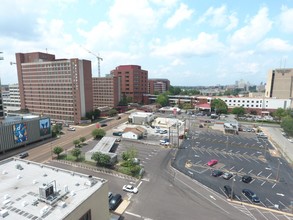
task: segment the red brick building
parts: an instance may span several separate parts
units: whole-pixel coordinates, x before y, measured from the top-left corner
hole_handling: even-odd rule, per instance
[[[108,76],[106,77],[93,77],[92,81],[93,85],[93,105],[94,109],[107,106],[111,108],[113,108],[117,107],[121,97],[120,86],[120,78],[118,77],[112,76]]]
[[[163,93],[169,90],[170,86],[170,81],[167,79],[149,79],[148,82],[148,93],[151,94],[155,94],[157,92],[159,94]]]
[[[148,92],[148,71],[144,70],[141,69],[141,66],[135,65],[121,65],[117,67],[116,68],[116,69],[111,71],[111,75],[120,78],[121,82],[121,98],[125,97],[129,99],[127,100],[131,102],[142,103],[143,101],[143,94],[149,93]]]
[[[76,58],[68,59],[54,59],[56,55],[38,52],[34,52],[30,53],[16,53],[16,59],[20,97],[21,103],[21,109],[27,109],[32,113],[50,116],[54,120],[69,122],[78,124],[82,118],[87,114],[85,113],[93,110],[92,81],[92,75],[91,62],[87,60],[80,60]]]

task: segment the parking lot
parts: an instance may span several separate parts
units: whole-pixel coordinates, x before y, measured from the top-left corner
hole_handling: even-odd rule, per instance
[[[176,156],[174,163],[178,169],[205,185],[226,196],[226,194],[223,189],[224,185],[229,185],[235,194],[235,200],[248,203],[252,203],[247,197],[242,194],[242,189],[250,189],[261,199],[258,205],[283,211],[290,212],[293,199],[293,181],[292,170],[288,163],[280,156],[267,139],[258,139],[254,133],[241,133],[238,135],[226,135],[221,132],[198,128],[190,132],[190,139],[184,141]],[[233,178],[226,180],[221,177],[215,177],[211,176],[212,170],[219,170],[223,172],[228,172],[233,174]],[[248,175],[252,177],[252,181],[248,183],[241,182],[244,175]],[[213,159],[219,160],[217,164],[211,167],[207,166],[207,162]]]

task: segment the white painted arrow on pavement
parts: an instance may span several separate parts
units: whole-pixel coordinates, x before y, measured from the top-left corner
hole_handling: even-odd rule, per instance
[[[283,197],[285,195],[281,193],[277,193],[275,194]]]

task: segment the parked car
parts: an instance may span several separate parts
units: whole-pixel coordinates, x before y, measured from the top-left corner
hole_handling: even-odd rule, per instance
[[[230,198],[230,199],[235,197],[234,191],[232,196],[232,190],[230,186],[229,185],[225,185],[224,187],[224,191],[228,198]]]
[[[245,196],[253,202],[256,203],[260,203],[260,201],[258,197],[257,197],[255,193],[248,189],[243,189],[242,192]]]
[[[138,188],[137,188],[132,185],[124,185],[122,189],[124,190],[122,191],[125,191],[133,193],[138,193]]]
[[[218,170],[213,170],[212,172],[212,176],[217,177],[222,175],[224,173],[222,171]]]
[[[29,156],[28,152],[24,152],[19,154],[19,158],[23,159],[24,158]]]
[[[108,124],[104,123],[99,126],[103,127],[106,127],[107,125]]]
[[[250,183],[252,181],[252,177],[247,175],[244,175],[242,178],[242,182],[246,183]]]
[[[163,134],[167,134],[168,131],[166,130],[160,130],[160,132],[158,133]]]
[[[77,130],[73,127],[70,127],[66,130],[70,131],[74,131]]]
[[[119,205],[122,201],[122,196],[119,194],[114,195],[110,200],[109,203],[109,209],[111,210],[115,210]]]
[[[113,132],[113,134],[112,132],[113,136],[122,136],[123,132]]]
[[[214,159],[213,159],[209,161],[208,161],[207,165],[210,166],[212,166],[218,163],[218,160]]]
[[[231,173],[225,172],[222,176],[224,179],[229,180],[233,175]]]

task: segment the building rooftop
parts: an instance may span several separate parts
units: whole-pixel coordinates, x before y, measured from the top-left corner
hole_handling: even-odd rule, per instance
[[[89,197],[106,183],[106,180],[93,177],[82,174],[28,161],[15,158],[11,158],[0,162],[0,190],[1,207],[0,216],[8,220],[22,219],[41,220],[50,220],[63,219],[74,210]]]

